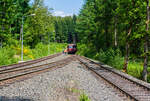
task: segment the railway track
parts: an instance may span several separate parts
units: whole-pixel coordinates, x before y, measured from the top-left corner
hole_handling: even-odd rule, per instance
[[[20,67],[14,68],[10,68],[2,70],[0,70],[0,87],[8,86],[8,85],[17,81],[21,81],[29,78],[40,73],[46,72],[50,70],[65,66],[66,65],[77,58],[73,57],[75,56],[71,56],[67,58],[65,58],[65,59],[50,63],[41,65],[35,66],[24,68],[18,68]]]
[[[101,65],[87,58],[83,57],[77,56],[79,61],[81,62],[81,64],[97,76],[103,79],[104,80],[106,81],[104,82],[110,83],[108,84],[112,86],[111,87],[116,89],[116,91],[120,93],[120,97],[123,97],[125,101],[129,100],[130,101],[130,100],[137,101],[150,101],[150,87],[146,86],[143,84],[135,81],[114,71],[112,69],[104,67]]]
[[[19,68],[25,66],[27,66],[37,63],[50,59],[54,58],[61,55],[61,53],[57,53],[59,54],[56,54],[48,56],[34,60],[23,62],[24,63],[13,64],[5,66],[0,66],[0,71],[3,71],[14,68]]]

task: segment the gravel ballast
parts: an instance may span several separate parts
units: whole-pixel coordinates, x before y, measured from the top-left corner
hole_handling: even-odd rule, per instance
[[[4,88],[0,89],[0,101],[79,101],[80,94],[84,92],[91,100],[92,101],[121,101],[123,100],[112,91],[111,92],[111,88],[107,87],[103,81],[102,80],[98,80],[88,71],[81,66],[78,61],[75,61],[64,67],[54,70],[35,76],[34,77],[27,80],[21,82],[17,82],[7,87],[2,87]]]
[[[28,66],[24,66],[24,68],[29,67],[41,65],[50,63],[58,61],[66,58],[70,56],[68,55],[63,54],[61,55],[60,55],[56,57],[46,60],[33,64]]]

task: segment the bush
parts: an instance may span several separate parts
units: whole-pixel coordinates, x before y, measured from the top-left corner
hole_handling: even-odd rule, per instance
[[[59,53],[57,52],[62,52],[63,50],[67,45],[68,44],[54,43],[50,43],[49,45],[45,45],[46,44],[39,43],[39,45],[38,43],[34,49],[30,49],[29,46],[24,46],[24,52],[23,50],[24,56],[24,60],[30,60],[39,58],[50,55],[50,54]],[[16,63],[20,60],[21,48],[21,46],[17,45],[12,45],[9,47],[0,48],[0,65],[6,65]],[[49,54],[48,51],[48,47],[49,46]]]
[[[108,49],[108,50],[104,52],[103,50],[99,50],[101,51],[95,55],[94,58],[95,59],[100,61],[104,63],[114,67],[118,69],[122,69],[124,63],[124,59],[121,55],[121,53],[119,49],[115,50],[111,49]]]
[[[32,53],[33,57],[37,59],[38,58],[50,55],[51,54],[53,54],[61,52],[66,48],[67,44],[65,43],[51,43],[48,45],[40,43],[36,45],[35,48],[36,49],[32,49]]]
[[[102,62],[105,64],[109,65],[116,68],[117,69],[121,70],[122,68],[123,70],[124,62],[124,57],[122,55],[120,50],[118,49],[115,50],[111,48],[105,51],[101,49],[99,52],[97,52],[93,49],[95,48],[89,48],[87,45],[83,44],[78,44],[78,52],[76,52],[80,55],[83,55],[90,58],[101,61]],[[143,63],[144,62],[140,59],[136,59],[136,62],[135,60],[135,56],[131,54],[129,58],[130,58],[130,60],[128,66],[127,72],[128,74],[133,76],[139,79],[142,79]],[[148,68],[148,82],[150,82],[150,67],[149,69],[150,65]]]
[[[140,79],[142,79],[143,63],[142,65],[142,63],[132,62],[133,61],[129,62],[127,72],[128,74]]]
[[[34,47],[36,48],[32,50],[32,53],[33,57],[38,58],[45,56],[47,56],[48,52],[47,50],[49,49],[41,43],[38,44]]]
[[[15,52],[16,51],[11,48],[7,48],[9,47],[0,49],[0,65],[7,65],[10,64],[15,63],[19,60],[16,58],[14,58]]]
[[[77,51],[78,49],[77,54],[82,55],[87,57],[92,58],[95,56],[96,50],[95,48],[90,45],[86,46],[88,45],[82,44],[77,44]]]
[[[77,51],[78,49],[77,54],[80,55],[86,55],[84,54],[88,52],[86,52],[87,50],[87,46],[84,44],[77,44]]]

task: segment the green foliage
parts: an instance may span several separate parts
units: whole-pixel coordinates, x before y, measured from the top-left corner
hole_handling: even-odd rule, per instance
[[[56,17],[52,16],[52,8],[47,8],[49,7],[44,6],[43,2],[45,1],[41,0],[34,0],[33,4],[31,5],[29,5],[29,1],[31,0],[1,0],[0,3],[0,23],[1,21],[0,28],[0,40],[2,45],[3,43],[3,46],[12,45],[18,44],[19,40],[21,40],[21,31],[22,19],[24,16],[24,24],[23,22],[24,27],[23,28],[24,44],[31,47],[31,48],[35,48],[36,45],[41,42],[45,44],[47,44],[50,42],[54,42],[65,43],[67,42],[72,43],[75,38],[76,40],[77,34],[78,33],[75,33],[74,29],[76,22],[76,16],[74,15],[73,17],[69,16],[65,17]],[[33,16],[31,15],[36,14]]]
[[[78,45],[78,50],[77,54],[86,56],[87,57],[95,59],[100,61],[104,63],[114,67],[118,69],[122,69],[123,67],[124,61],[124,57],[122,57],[121,51],[118,49],[115,50],[111,48],[105,51],[102,50],[102,48],[99,52],[95,52],[97,51],[93,48],[91,47],[86,46],[88,45],[82,44],[78,44],[77,47]]]
[[[1,0],[0,3],[0,23],[1,21],[0,26],[0,37],[2,40],[4,45],[5,43],[8,44],[9,44],[8,41],[8,39],[12,38],[19,39],[20,30],[21,26],[21,19],[23,15],[27,15],[26,14],[29,10],[29,0]]]
[[[120,50],[118,49],[113,49],[111,48],[105,51],[101,49],[100,51],[96,53],[97,52],[92,53],[93,52],[92,49],[87,47],[87,45],[83,44],[78,44],[78,50],[77,54],[81,55],[85,55],[83,56],[87,55],[87,58],[88,57],[93,59],[98,60],[101,62],[103,62],[103,63],[111,66],[117,69],[121,70],[123,69],[124,61],[124,57],[122,55]],[[142,60],[136,60],[136,61],[134,60],[133,62],[132,58],[135,56],[132,56],[131,60],[129,62],[127,72],[128,74],[133,76],[134,77],[139,78],[137,79],[142,79],[142,77],[143,65]],[[150,66],[148,69],[148,82],[150,82],[150,78],[149,80],[150,74],[149,74],[150,72]],[[88,55],[89,54],[91,53],[94,54],[96,55]]]
[[[76,42],[77,38],[77,36],[75,32],[76,18],[75,14],[73,17],[69,16],[63,17],[55,17],[54,21],[55,31],[56,35],[55,33],[56,42],[71,43]]]
[[[32,53],[35,58],[39,58],[45,56],[47,56],[48,53],[47,52],[48,48],[47,50],[47,47],[46,47],[41,43],[38,44],[34,47],[36,48],[32,50]],[[44,51],[43,52],[43,50],[44,50]]]
[[[30,50],[32,51],[32,56],[36,59],[41,57],[48,56],[48,55],[56,53],[64,51],[62,50],[65,49],[66,45],[67,44],[55,43],[50,43],[49,45],[45,45],[41,43],[40,43],[36,45],[34,49]]]
[[[101,0],[85,0],[85,2],[79,14],[76,26],[76,32],[78,33],[80,40],[80,42],[84,44],[89,45],[87,49],[85,49],[85,53],[82,53],[83,55],[96,58],[97,59],[116,68],[121,69],[124,63],[127,63],[128,59],[127,58],[130,57],[130,60],[138,58],[138,59],[142,59],[147,56],[149,52],[144,51],[144,46],[146,47],[145,41],[147,43],[150,36],[149,29],[146,29],[146,24],[149,24],[149,21],[147,21],[147,5],[149,1],[135,0],[105,0],[107,1]],[[111,49],[116,49],[116,48],[120,49],[119,55],[118,53]],[[127,62],[122,62],[124,61],[123,57],[127,56],[125,60]],[[97,55],[90,55],[94,53]],[[130,56],[128,56],[129,52]],[[126,46],[129,45],[129,47]],[[138,74],[140,74],[139,71]],[[85,48],[84,46],[83,49]]]
[[[95,55],[94,58],[95,59],[100,61],[104,63],[114,67],[118,69],[122,69],[124,63],[124,59],[121,55],[121,53],[119,49],[115,50],[114,50],[110,48],[111,49],[105,50],[107,51],[100,50],[100,52]]]
[[[143,67],[143,63],[141,62],[137,63],[139,62],[131,62],[133,61],[129,62],[128,68],[127,71],[128,74],[140,79],[142,79],[142,73]]]
[[[8,47],[0,49],[0,65],[3,65],[15,63],[20,59],[14,57],[15,53],[15,52],[16,51],[11,48]]]
[[[37,6],[37,8],[36,9],[32,9],[29,11],[31,14],[35,14],[35,16],[28,16],[26,19],[24,26],[24,34],[25,32],[24,36],[25,42],[26,44],[31,46],[33,49],[38,43],[42,42],[45,43],[49,43],[47,42],[54,40],[54,36],[53,29],[54,31],[53,22],[53,18],[50,11],[47,7],[43,6]]]
[[[146,29],[146,24],[148,23],[146,10],[147,2],[140,0],[85,0],[84,4],[80,12],[79,16],[73,15],[73,17],[69,16],[65,17],[56,17],[52,16],[52,8],[48,8],[43,4],[44,0],[34,0],[33,4],[29,4],[29,0],[0,0],[0,43],[4,47],[11,46],[12,50],[15,50],[15,55],[20,55],[21,49],[20,50],[21,31],[22,19],[24,16],[24,30],[23,32],[25,49],[25,53],[24,60],[39,58],[55,52],[54,51],[58,52],[62,51],[62,47],[65,48],[64,46],[54,42],[63,43],[72,43],[81,42],[78,45],[78,54],[82,55],[99,60],[118,69],[122,69],[124,59],[123,58],[127,52],[125,50],[126,43],[129,43],[130,47],[129,46],[130,60],[138,58],[139,59],[143,58],[147,53],[147,56],[150,52],[145,52],[143,46],[146,46],[145,41],[148,41],[150,34]],[[134,63],[129,63],[129,68],[128,70],[129,74],[134,75],[132,71],[134,67],[139,67]],[[140,78],[141,69],[138,68],[135,73],[137,73],[136,77]],[[17,60],[12,58],[13,59],[5,59],[8,60],[6,63],[7,64],[15,62]],[[10,55],[6,55],[6,58],[12,57]],[[30,16],[31,14],[35,14],[35,16]],[[3,54],[0,54],[2,59]],[[8,52],[8,54],[14,54],[9,52]],[[5,64],[3,62],[0,64]],[[58,47],[60,48],[53,48]]]
[[[50,43],[49,45],[45,45],[45,44],[40,43],[36,45],[34,49],[30,49],[28,46],[24,46],[24,52],[23,50],[24,55],[24,59],[25,61],[27,60],[31,60],[39,58],[53,54],[61,52],[66,48],[67,44],[63,43],[65,44],[55,43]],[[20,60],[21,49],[20,46],[9,46],[11,47],[0,48],[0,65],[6,65],[16,63]],[[49,52],[48,50],[49,47]]]
[[[89,44],[89,45],[78,43],[77,46],[77,51],[78,49],[77,54],[87,56],[85,57],[90,57],[90,58],[94,56],[95,56],[96,50],[96,49]]]
[[[150,75],[149,73],[147,77],[147,82],[150,83]],[[150,69],[149,72],[150,73]]]
[[[86,94],[85,95],[84,93],[80,95],[80,101],[91,101]]]

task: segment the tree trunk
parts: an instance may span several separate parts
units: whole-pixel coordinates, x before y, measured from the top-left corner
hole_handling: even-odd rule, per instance
[[[109,39],[108,30],[108,26],[106,22],[105,25],[105,30],[106,40],[105,38],[106,42],[106,47],[109,47]]]
[[[129,55],[129,42],[127,40],[126,44],[126,48],[124,49],[126,49],[126,53],[124,62],[124,66],[123,70],[126,72],[127,71],[129,58],[128,59]]]
[[[115,19],[115,47],[117,47],[117,27],[116,16]]]
[[[149,0],[146,0],[147,4],[147,17],[146,30],[145,40],[144,47],[144,55],[145,53],[144,59],[144,63],[143,68],[142,77],[144,81],[147,81],[147,75],[148,61],[148,38],[149,24]]]
[[[123,69],[126,73],[127,71],[128,65],[129,57],[128,59],[129,55],[129,50],[130,46],[129,41],[129,37],[131,33],[132,29],[132,24],[130,24],[130,27],[128,32],[126,41],[126,45],[125,50],[126,48],[126,53],[124,63],[124,67]]]
[[[10,34],[12,34],[11,27],[11,23],[9,27]]]
[[[142,74],[143,80],[147,82],[147,75],[148,61],[148,35],[145,36],[145,40],[146,42],[144,44],[144,54],[145,52],[144,61],[143,70]]]
[[[3,44],[2,43],[2,39],[0,39],[0,45],[1,49]]]
[[[76,44],[78,41],[78,36],[76,32],[75,31],[75,36]]]
[[[73,44],[76,44],[76,38],[74,34],[73,37]]]
[[[22,28],[20,26],[20,41],[21,43],[21,38],[22,32]]]

